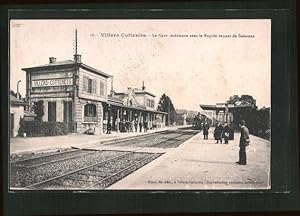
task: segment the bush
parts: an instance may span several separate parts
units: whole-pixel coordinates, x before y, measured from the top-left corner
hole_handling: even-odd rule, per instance
[[[26,133],[26,136],[31,137],[47,136],[51,136],[64,135],[69,133],[69,131],[67,123],[57,122],[43,122],[35,120],[36,121],[26,121],[22,120],[21,119],[19,133],[18,131],[19,136],[23,136],[24,133]]]

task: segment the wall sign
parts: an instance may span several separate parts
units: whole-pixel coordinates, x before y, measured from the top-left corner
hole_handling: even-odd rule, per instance
[[[71,78],[64,78],[62,79],[53,79],[37,80],[33,80],[32,83],[32,87],[40,87],[57,86],[61,86],[72,85],[73,83],[73,79]]]

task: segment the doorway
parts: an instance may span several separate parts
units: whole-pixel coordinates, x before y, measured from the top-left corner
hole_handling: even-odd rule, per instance
[[[69,131],[72,131],[72,114],[73,116],[72,107],[72,101],[64,101],[63,104],[63,119],[64,123],[67,123]]]
[[[56,122],[56,102],[48,102],[48,121],[51,122]]]

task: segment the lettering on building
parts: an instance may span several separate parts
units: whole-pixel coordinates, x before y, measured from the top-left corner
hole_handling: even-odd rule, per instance
[[[33,80],[32,83],[32,87],[40,87],[57,86],[63,86],[72,85],[73,83],[73,79],[71,78],[64,78],[62,79],[53,79],[37,80]]]

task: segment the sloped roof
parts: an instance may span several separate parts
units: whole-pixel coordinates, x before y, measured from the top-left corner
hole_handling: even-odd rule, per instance
[[[24,116],[29,117],[36,117],[36,114],[32,112],[25,110],[24,112]]]
[[[54,63],[50,63],[37,66],[28,68],[24,68],[24,70],[27,69],[39,68],[44,67],[54,66],[69,65],[74,64],[75,62],[71,60],[67,60],[63,61],[59,61]]]
[[[225,105],[224,103],[224,107],[220,107],[216,106],[219,104],[215,105],[206,105],[200,104],[200,107],[204,110],[212,110],[210,111],[219,110],[223,110],[225,109]],[[228,109],[243,108],[251,107],[253,105],[247,104],[243,105],[235,105],[228,107]]]
[[[112,76],[106,73],[92,67],[83,63],[75,63],[74,61],[70,60],[66,60],[64,61],[58,61],[54,63],[50,63],[37,66],[25,68],[22,68],[22,70],[27,71],[35,71],[39,69],[43,69],[45,68],[52,67],[69,66],[78,65],[83,68],[90,71],[98,74],[103,76],[107,78],[112,77]]]
[[[13,105],[22,105],[23,106],[28,104],[22,100],[21,100],[16,97],[12,95],[10,95],[10,104]]]
[[[133,90],[135,94],[146,94],[150,95],[154,97],[157,97],[155,95],[147,91],[141,89],[135,88]]]

